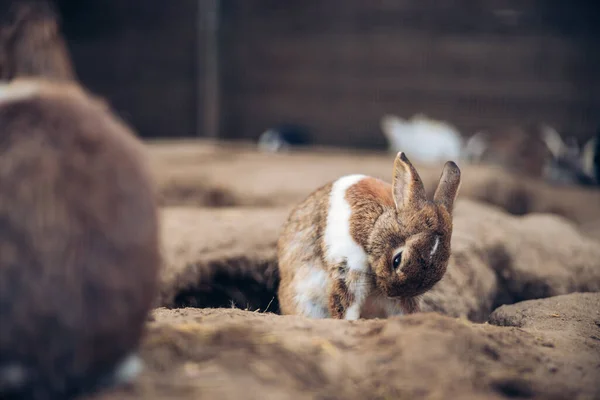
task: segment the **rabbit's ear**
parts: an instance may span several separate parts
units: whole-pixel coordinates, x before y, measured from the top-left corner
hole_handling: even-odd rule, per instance
[[[582,167],[586,174],[594,178],[600,183],[600,176],[597,175],[597,165],[600,159],[600,135],[597,135],[586,142],[581,152],[580,159]]]
[[[434,194],[434,202],[443,207],[451,214],[452,214],[454,203],[459,190],[461,179],[461,173],[459,167],[453,161],[448,161],[444,166],[437,189]]]
[[[472,162],[480,162],[483,155],[488,149],[490,147],[488,134],[484,131],[479,131],[474,134],[468,138],[463,148],[463,154],[464,158]]]
[[[559,158],[563,152],[566,146],[561,137],[559,133],[554,129],[549,126],[543,125],[541,132],[541,137],[544,142],[554,158]]]
[[[420,177],[416,170],[403,152],[399,152],[395,158],[393,176],[393,196],[397,210],[401,210],[407,208],[417,209],[421,208],[426,201],[426,193]]]

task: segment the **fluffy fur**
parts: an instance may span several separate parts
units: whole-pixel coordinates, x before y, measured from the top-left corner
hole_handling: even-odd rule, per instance
[[[0,3],[0,80],[10,80],[21,77],[42,77],[49,80],[66,81],[76,80],[76,75],[66,43],[60,31],[59,24],[59,16],[50,1],[44,0],[7,0]]]
[[[278,293],[282,313],[303,315],[314,318],[343,318],[349,320],[418,312],[418,297],[435,285],[445,273],[450,253],[450,242],[452,231],[452,210],[460,182],[460,171],[454,162],[447,162],[432,202],[428,200],[419,175],[405,155],[399,152],[395,160],[392,185],[377,179],[362,175],[345,176],[318,189],[291,211],[278,242],[278,262],[281,281]],[[392,262],[402,249],[400,265],[395,269]]]
[[[160,265],[158,217],[154,191],[141,144],[130,130],[112,115],[105,105],[71,84],[16,80],[0,89],[0,246],[0,398],[63,399],[105,385],[131,379],[140,370],[134,354],[142,333],[145,320],[156,293],[158,269]]]

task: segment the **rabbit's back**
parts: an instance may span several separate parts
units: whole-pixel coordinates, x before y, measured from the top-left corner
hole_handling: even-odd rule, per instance
[[[93,385],[98,377],[107,374],[136,347],[156,289],[156,276],[160,261],[158,246],[158,223],[154,192],[145,166],[141,147],[129,129],[112,116],[110,111],[81,93],[57,86],[16,100],[4,101],[0,95],[0,243],[0,391],[27,386],[33,398],[49,398],[51,393],[68,393],[76,387],[86,388]],[[20,371],[20,379],[7,380],[6,372]]]

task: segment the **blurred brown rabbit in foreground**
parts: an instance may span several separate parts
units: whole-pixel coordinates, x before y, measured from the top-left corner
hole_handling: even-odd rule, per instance
[[[0,398],[62,399],[103,386],[132,379],[140,368],[135,354],[147,315],[154,299],[160,262],[159,245],[159,228],[155,193],[144,159],[144,149],[133,133],[100,102],[75,85],[26,80],[16,80],[0,88]]]
[[[59,30],[59,17],[53,6],[47,1],[39,0],[34,1],[28,0],[3,0],[0,5],[0,80],[9,80],[19,77],[43,77],[50,80],[75,80],[76,76],[66,44]]]

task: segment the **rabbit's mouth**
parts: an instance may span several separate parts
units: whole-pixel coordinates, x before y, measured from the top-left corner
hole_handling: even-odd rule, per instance
[[[430,287],[428,280],[420,276],[413,276],[403,273],[398,273],[393,281],[389,276],[383,277],[377,277],[376,281],[374,286],[379,289],[382,295],[383,295],[389,299],[409,298],[421,295],[428,291]]]
[[[415,296],[421,295],[421,294],[425,293],[428,289],[425,284],[425,280],[421,280],[416,284],[415,291]]]
[[[394,287],[387,291],[386,296],[388,299],[409,298],[419,296],[423,294],[428,291],[429,287],[424,280],[410,280],[402,283]]]

